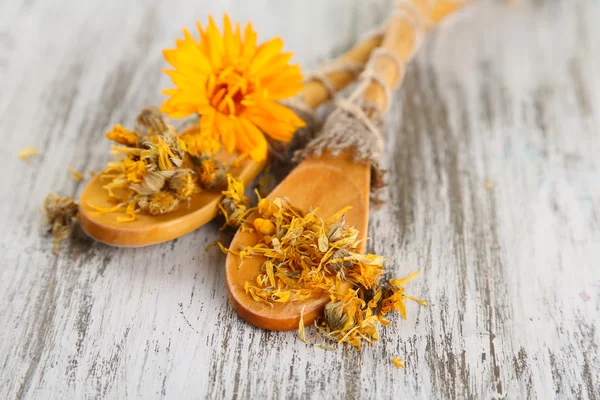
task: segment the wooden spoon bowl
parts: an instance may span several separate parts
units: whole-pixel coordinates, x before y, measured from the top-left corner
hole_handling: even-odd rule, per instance
[[[370,186],[370,164],[357,164],[348,152],[338,157],[333,157],[329,154],[303,161],[273,192],[269,197],[287,197],[292,205],[306,210],[317,208],[320,217],[327,218],[346,206],[353,207],[346,215],[346,222],[359,230],[361,239],[365,238],[367,230]],[[324,307],[330,300],[328,292],[307,300],[282,304],[267,304],[256,302],[244,289],[245,282],[254,281],[260,273],[264,258],[258,257],[242,260],[233,253],[229,253],[226,262],[226,280],[230,302],[237,313],[244,319],[254,325],[271,330],[289,330],[297,328],[302,317],[305,325],[311,324],[322,312]],[[379,78],[377,82],[371,82],[362,95],[364,100],[374,105],[382,112],[386,111],[388,98],[380,83],[394,89],[401,82],[403,74],[403,65],[398,65],[394,60],[404,64],[411,56],[416,45],[419,32],[415,32],[415,24],[408,22],[400,11],[388,26],[382,46],[389,53],[373,59],[370,72]],[[229,247],[234,251],[257,244],[260,238],[258,233],[250,233],[239,230]],[[365,241],[360,250],[364,251]]]
[[[318,205],[317,216],[326,219],[348,205],[352,207],[346,214],[346,223],[360,230],[358,240],[364,239],[367,231],[369,199],[370,165],[355,163],[351,154],[345,153],[337,157],[328,155],[303,161],[267,198],[274,198],[284,196],[295,206],[308,210]],[[239,256],[229,252],[226,262],[226,276],[229,299],[235,311],[245,320],[260,327],[273,330],[290,330],[298,327],[302,310],[304,309],[303,317],[305,321],[314,321],[322,312],[329,299],[329,295],[325,293],[301,302],[278,303],[271,305],[254,301],[245,291],[244,286],[247,281],[254,281],[261,272],[261,267],[265,260],[264,257],[253,256],[242,261]],[[259,235],[239,230],[229,247],[234,250],[255,245],[260,239]],[[362,253],[366,245],[363,241],[359,249]],[[256,213],[248,218],[250,222],[257,217]]]
[[[221,188],[201,192],[193,195],[188,203],[181,203],[176,210],[163,215],[153,216],[142,213],[136,214],[136,220],[129,222],[118,222],[116,217],[124,217],[123,210],[113,212],[103,213],[90,206],[110,208],[116,204],[108,198],[107,191],[103,187],[107,182],[100,173],[93,178],[85,188],[80,197],[79,217],[82,228],[91,237],[103,243],[115,246],[132,247],[140,247],[159,243],[177,238],[195,230],[212,220],[218,214],[218,204],[222,197]],[[248,158],[237,163],[228,172],[248,185],[263,169],[268,161],[256,162]],[[234,160],[239,154],[229,154],[224,151],[219,151],[215,158],[226,164]],[[190,127],[183,133],[193,133],[198,127]]]

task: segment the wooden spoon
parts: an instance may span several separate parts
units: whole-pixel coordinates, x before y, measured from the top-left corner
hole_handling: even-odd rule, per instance
[[[317,215],[325,219],[347,206],[353,207],[346,214],[346,223],[360,230],[358,240],[366,238],[368,221],[370,186],[370,164],[357,164],[349,153],[344,153],[337,157],[326,154],[317,158],[306,159],[279,184],[268,197],[287,197],[294,206],[307,210],[318,208]],[[329,295],[325,294],[300,302],[268,304],[256,302],[245,291],[244,286],[247,281],[254,281],[261,272],[264,257],[256,256],[242,260],[239,256],[229,252],[226,261],[226,281],[229,299],[235,311],[245,320],[259,327],[272,330],[288,330],[297,329],[302,315],[304,324],[309,326],[322,313],[325,306],[330,300]],[[413,26],[399,14],[393,18],[387,29],[382,46],[393,53],[405,64],[411,56],[416,44],[417,37]],[[375,74],[385,82],[388,87],[395,87],[400,83],[403,73],[389,57],[381,56],[373,60]],[[440,2],[431,9],[424,8],[425,4],[414,0],[419,12],[427,11],[431,21],[436,22],[459,7],[454,1]],[[370,84],[363,97],[384,113],[387,107],[386,94],[379,84]],[[229,247],[234,251],[257,243],[260,238],[259,233],[250,233],[238,230]],[[363,241],[359,250],[363,252],[367,244]],[[248,220],[253,221],[254,215]]]
[[[89,205],[108,208],[113,207],[103,186],[106,182],[102,180],[102,174],[99,174],[88,183],[80,197],[79,216],[82,228],[94,239],[109,245],[128,247],[140,247],[172,240],[195,230],[213,219],[218,214],[218,205],[222,198],[221,190],[204,191],[192,196],[189,205],[183,204],[175,211],[159,216],[137,214],[135,220],[130,222],[117,222],[116,217],[125,215],[121,211],[101,213]],[[381,44],[381,36],[376,35],[364,40],[341,57],[337,61],[363,64],[367,61],[372,50]],[[319,80],[312,80],[306,84],[301,93],[307,106],[313,109],[327,100],[329,96],[328,89]],[[265,168],[266,161],[258,163],[247,158],[229,172],[247,185]],[[355,74],[350,71],[339,70],[326,75],[333,89],[339,91],[355,80]],[[240,154],[231,154],[221,151],[215,157],[224,162],[230,162]],[[199,128],[191,127],[186,132]]]

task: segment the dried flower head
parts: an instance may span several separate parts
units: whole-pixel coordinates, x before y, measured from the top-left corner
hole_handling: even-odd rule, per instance
[[[182,118],[195,113],[200,114],[200,133],[204,141],[221,142],[230,153],[235,149],[250,156],[257,161],[265,159],[267,155],[267,142],[261,130],[276,140],[289,141],[296,129],[306,124],[292,111],[276,101],[294,96],[302,89],[302,77],[298,66],[289,64],[292,53],[282,53],[283,43],[279,37],[258,45],[257,36],[250,23],[246,25],[243,36],[239,22],[233,27],[229,18],[225,14],[223,33],[220,32],[211,16],[207,29],[197,22],[201,40],[197,40],[184,28],[184,39],[177,40],[175,49],[164,50],[164,57],[175,69],[165,71],[171,78],[176,88],[163,91],[171,97],[165,101],[161,109],[173,118]]]
[[[73,228],[74,221],[78,214],[78,205],[70,196],[60,197],[55,193],[51,193],[45,198],[43,207],[41,211],[43,212],[49,232],[51,232],[54,238],[54,253],[57,254],[60,247],[60,242],[68,237]]]
[[[199,184],[202,189],[212,189],[223,185],[226,179],[226,169],[223,163],[209,157],[204,156],[192,159],[198,167],[199,179]]]
[[[113,146],[112,152],[118,159],[109,163],[101,178],[109,181],[104,186],[109,196],[117,201],[116,206],[110,208],[92,207],[101,212],[112,212],[123,208],[128,217],[118,217],[117,220],[125,222],[134,220],[136,212],[142,212],[152,215],[161,215],[175,210],[183,200],[187,200],[200,189],[197,183],[197,176],[192,164],[186,165],[187,153],[187,146],[171,125],[166,122],[163,116],[156,107],[149,107],[142,110],[136,120],[135,132],[127,130],[118,124],[105,136],[124,146]]]
[[[222,193],[224,197],[219,204],[219,208],[224,216],[226,220],[224,228],[228,226],[236,228],[240,227],[245,221],[247,217],[254,209],[248,208],[249,200],[245,195],[243,182],[237,179],[230,174],[227,174],[227,188]]]
[[[160,191],[150,195],[142,196],[137,200],[137,204],[142,211],[152,215],[159,215],[167,213],[175,209],[179,202],[178,198],[171,192],[167,191]]]

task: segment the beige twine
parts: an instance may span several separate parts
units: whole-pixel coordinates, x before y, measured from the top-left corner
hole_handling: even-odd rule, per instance
[[[375,50],[372,54],[364,70],[360,76],[358,85],[347,99],[335,101],[337,108],[328,118],[318,136],[309,143],[305,149],[296,152],[293,160],[297,162],[309,156],[320,156],[326,151],[335,156],[346,150],[352,151],[355,161],[361,163],[370,163],[372,167],[372,176],[374,180],[380,182],[384,172],[378,167],[378,161],[383,150],[384,140],[382,112],[364,99],[364,93],[371,84],[375,83],[383,89],[386,99],[386,112],[391,102],[392,88],[378,75],[374,65],[375,61],[380,58],[388,58],[396,65],[398,73],[397,87],[404,78],[406,62],[412,59],[421,44],[425,31],[432,25],[431,21],[421,15],[410,0],[396,0],[392,18],[401,18],[413,27],[413,33],[415,38],[413,49],[408,55],[406,61],[400,59],[394,52],[382,47]],[[380,188],[382,184],[372,184],[372,192]]]
[[[293,110],[306,124],[306,126],[297,130],[287,149],[292,152],[305,147],[310,141],[314,139],[321,126],[315,117],[314,112],[306,103],[300,94],[291,98],[280,101],[281,104]],[[327,75],[339,72],[346,72],[351,74],[357,76],[363,72],[365,67],[362,63],[351,62],[338,59],[310,73],[308,73],[304,80],[304,84],[312,81],[316,81],[323,85],[327,92],[329,99],[334,99],[337,92]],[[367,40],[377,36],[383,36],[385,29],[385,25],[382,25],[364,35],[361,41]],[[281,150],[272,145],[275,154]]]
[[[308,74],[304,80],[305,85],[309,82],[316,81],[323,85],[328,94],[328,98],[331,99],[335,98],[337,91],[333,86],[328,76],[333,73],[344,72],[357,76],[363,71],[364,65],[361,63],[354,62],[338,59]]]

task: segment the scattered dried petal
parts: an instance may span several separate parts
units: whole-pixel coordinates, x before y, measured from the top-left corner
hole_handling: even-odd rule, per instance
[[[39,150],[33,147],[28,147],[21,149],[18,154],[18,156],[21,160],[25,161],[29,160],[30,157],[40,154]]]
[[[392,359],[393,364],[398,368],[405,368],[404,364],[402,364],[406,361],[397,357],[396,357]]]
[[[80,172],[71,167],[69,167],[68,170],[72,176],[73,180],[78,181],[79,181],[83,180],[83,173]]]

